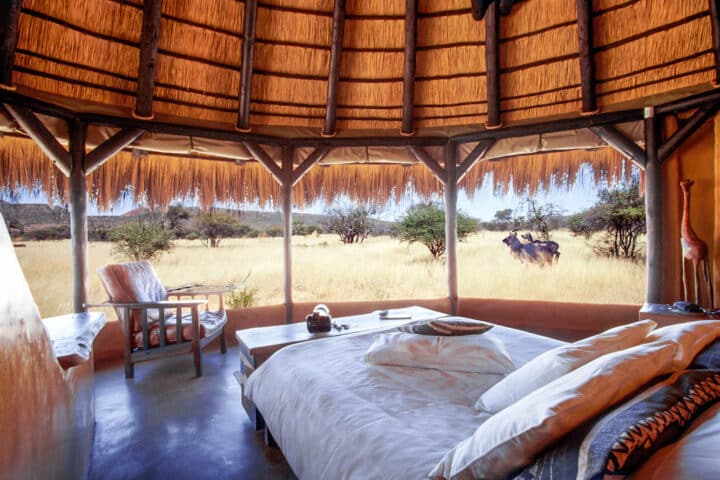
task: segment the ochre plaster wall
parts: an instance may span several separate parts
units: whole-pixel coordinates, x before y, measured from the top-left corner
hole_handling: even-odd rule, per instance
[[[89,361],[65,371],[60,366],[55,357],[29,289],[16,258],[3,219],[0,215],[0,313],[0,460],[0,479],[80,479],[86,476],[93,436],[94,420],[93,363]]]
[[[663,166],[663,206],[665,213],[663,226],[664,242],[664,270],[663,300],[669,303],[682,299],[682,252],[680,240],[680,226],[683,203],[679,183],[682,179],[690,179],[695,182],[691,190],[691,209],[690,222],[694,230],[708,245],[711,270],[714,277],[715,305],[718,305],[720,270],[719,262],[720,230],[719,211],[717,204],[720,197],[720,180],[717,173],[720,168],[720,117],[716,117],[715,121],[709,121],[690,137]],[[689,300],[694,300],[692,280],[689,285],[691,297]],[[676,125],[668,125],[668,132],[675,129]],[[690,264],[688,272],[693,273]],[[709,306],[704,299],[704,306]]]

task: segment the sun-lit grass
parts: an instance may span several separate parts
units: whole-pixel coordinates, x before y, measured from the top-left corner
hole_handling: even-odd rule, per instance
[[[529,299],[599,303],[640,304],[643,300],[645,285],[645,265],[595,256],[582,238],[575,238],[564,232],[555,232],[554,239],[560,243],[562,256],[558,264],[543,268],[521,264],[510,257],[508,249],[501,241],[503,232],[480,232],[459,244],[459,295],[465,297]],[[335,235],[293,237],[294,301],[367,300],[401,298],[434,298],[447,296],[447,282],[444,262],[432,260],[424,246],[407,244],[388,237],[369,238],[362,244],[343,245]],[[247,284],[258,289],[259,304],[279,304],[283,302],[282,239],[278,238],[225,239],[219,249],[208,249],[198,241],[178,241],[174,251],[153,262],[159,276],[167,286],[193,282],[224,284],[240,282],[250,272]],[[16,249],[17,253],[43,317],[72,311],[70,241],[28,242],[26,247]],[[111,243],[91,242],[89,251],[90,271],[90,302],[102,302],[107,298],[94,271],[102,264],[119,261],[111,256]]]

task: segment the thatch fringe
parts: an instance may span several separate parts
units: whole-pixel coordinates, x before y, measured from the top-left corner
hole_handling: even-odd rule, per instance
[[[281,189],[262,166],[253,162],[240,166],[228,161],[167,156],[150,154],[147,158],[135,158],[123,151],[88,177],[88,190],[100,208],[108,209],[126,193],[129,185],[134,199],[146,199],[151,205],[166,206],[178,197],[197,196],[203,207],[211,207],[215,202],[258,203],[262,205],[279,205]],[[592,164],[593,182],[620,180],[630,175],[629,163],[613,150],[608,148],[590,151],[555,152],[480,162],[470,170],[460,185],[471,195],[492,176],[495,191],[535,194],[538,190],[575,183],[582,164]],[[341,196],[347,196],[359,202],[384,203],[393,198],[397,200],[411,191],[425,198],[441,193],[442,186],[426,167],[419,165],[366,164],[321,166],[314,167],[293,190],[293,202],[300,206],[322,199],[329,203]],[[0,188],[16,189],[23,186],[33,188],[37,185],[51,198],[67,201],[68,181],[30,140],[7,136],[0,141]]]

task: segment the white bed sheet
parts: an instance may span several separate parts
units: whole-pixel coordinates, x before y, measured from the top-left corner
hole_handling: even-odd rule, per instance
[[[475,430],[491,414],[474,410],[473,406],[480,394],[503,377],[497,375],[366,364],[362,358],[377,332],[318,340],[289,346],[276,353],[252,374],[247,385],[246,394],[257,406],[291,467],[300,479],[316,480],[361,479],[424,479],[448,450]],[[564,343],[558,340],[496,325],[487,335],[495,336],[504,343],[517,368],[541,353]]]

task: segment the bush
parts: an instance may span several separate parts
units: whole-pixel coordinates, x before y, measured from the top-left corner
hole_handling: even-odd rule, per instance
[[[114,244],[114,254],[119,257],[137,261],[142,260],[150,260],[159,256],[162,252],[171,251],[174,245],[172,241],[173,237],[172,232],[162,227],[159,223],[141,219],[117,226],[110,230],[108,237]]]
[[[356,206],[347,208],[335,208],[330,210],[327,231],[331,233],[335,233],[339,235],[341,241],[346,244],[359,243],[363,241],[373,231],[373,225],[369,217],[377,212],[377,208],[373,206]]]
[[[240,225],[232,215],[220,213],[209,212],[197,215],[194,220],[195,227],[199,235],[206,243],[211,248],[218,248],[222,239],[233,236]]]
[[[70,225],[49,225],[29,230],[25,230],[24,237],[29,240],[35,240],[39,241],[44,240],[62,240],[71,238]]]
[[[227,304],[233,309],[246,308],[254,306],[258,301],[257,295],[258,293],[258,289],[244,285],[229,294],[225,298]]]
[[[406,241],[410,243],[419,242],[426,246],[434,258],[439,258],[446,250],[445,237],[445,211],[436,205],[429,203],[414,206],[410,208],[405,216],[397,225],[397,234],[401,241]],[[457,234],[458,240],[462,240],[478,229],[475,221],[462,212],[458,211],[457,218]]]
[[[268,227],[264,232],[266,236],[271,237],[282,237],[284,233],[284,231],[282,227],[272,226],[273,227]]]

